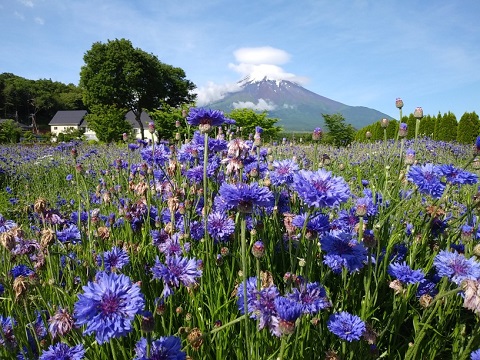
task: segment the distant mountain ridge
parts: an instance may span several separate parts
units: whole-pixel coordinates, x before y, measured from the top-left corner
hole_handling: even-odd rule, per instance
[[[384,118],[393,119],[390,116],[373,109],[361,106],[350,106],[319,95],[306,89],[294,82],[286,80],[275,80],[265,77],[261,80],[247,77],[239,82],[240,90],[236,92],[229,92],[221,99],[205,105],[228,113],[237,108],[249,108],[260,111],[266,110],[269,117],[279,119],[278,125],[282,126],[285,131],[311,131],[316,127],[324,127],[323,114],[331,114],[338,113],[342,114],[348,124],[352,124],[357,130]]]

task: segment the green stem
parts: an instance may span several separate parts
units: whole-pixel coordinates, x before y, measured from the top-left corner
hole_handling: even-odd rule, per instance
[[[244,322],[245,338],[245,342],[247,349],[248,354],[250,354],[249,331],[248,307],[247,294],[248,296],[247,287],[247,280],[248,276],[247,271],[247,261],[246,238],[246,221],[245,216],[242,212],[241,217],[241,255],[242,261],[243,283],[243,302],[245,315]]]

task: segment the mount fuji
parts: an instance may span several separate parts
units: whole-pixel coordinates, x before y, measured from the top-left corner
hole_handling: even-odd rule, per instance
[[[228,113],[235,109],[248,108],[257,111],[267,111],[268,117],[279,119],[277,125],[282,126],[285,131],[310,132],[316,127],[324,127],[324,120],[322,114],[332,114],[339,113],[344,117],[345,121],[357,129],[373,123],[383,118],[392,119],[392,117],[373,109],[361,106],[350,106],[333,100],[317,94],[304,88],[293,81],[285,80],[277,80],[266,78],[247,77],[238,82],[239,90],[224,94],[223,98],[205,105]]]

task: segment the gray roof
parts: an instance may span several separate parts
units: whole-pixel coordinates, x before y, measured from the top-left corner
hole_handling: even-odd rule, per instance
[[[127,121],[131,124],[134,129],[137,128],[139,128],[138,123],[135,119],[135,116],[132,111],[129,111],[126,115],[126,117]],[[149,122],[153,122],[153,121],[147,112],[143,111],[141,115],[141,121],[145,129],[147,129]]]
[[[80,126],[84,120],[85,115],[87,114],[87,110],[70,110],[64,111],[60,110],[62,111],[58,111],[49,123],[50,126],[57,125],[65,126],[67,125],[76,126]]]
[[[87,123],[84,118],[87,113],[87,110],[70,110],[66,111],[58,111],[49,123],[50,126],[59,125],[64,126],[68,125],[73,126],[78,126],[87,127]],[[139,128],[138,124],[132,111],[129,111],[125,116],[127,121],[131,124],[133,128]],[[145,129],[147,129],[149,122],[154,122],[147,113],[148,112],[143,111],[141,115],[141,120],[143,124]]]

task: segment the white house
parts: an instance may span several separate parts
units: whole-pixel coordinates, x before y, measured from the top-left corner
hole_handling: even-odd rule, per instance
[[[72,130],[84,130],[84,135],[87,140],[98,140],[98,139],[95,133],[92,129],[88,128],[88,124],[85,118],[87,114],[87,110],[66,110],[62,111],[58,111],[49,123],[52,135],[56,137],[61,133],[66,133]],[[135,116],[131,110],[126,115],[126,119],[132,126],[132,132],[137,139],[141,139],[141,131],[138,123],[135,119]],[[148,132],[148,124],[153,121],[146,112],[142,112],[141,116],[141,120],[145,130],[145,135],[147,139],[151,138]],[[158,138],[154,135],[155,142]]]

